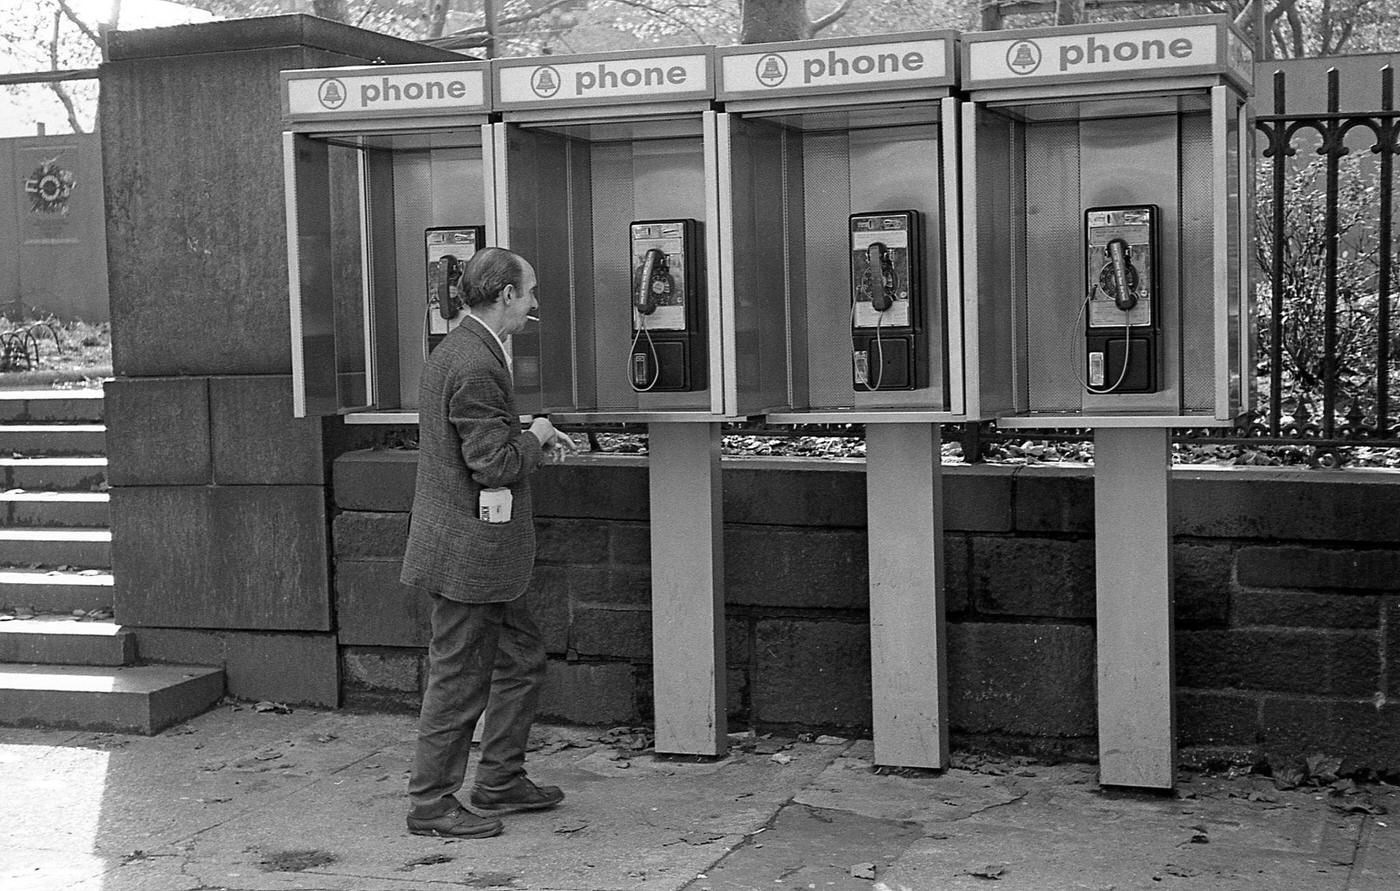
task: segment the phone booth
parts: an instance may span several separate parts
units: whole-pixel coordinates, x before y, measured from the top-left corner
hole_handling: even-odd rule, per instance
[[[970,292],[997,295],[1007,312],[985,336],[1009,361],[1013,405],[997,422],[1001,428],[1094,428],[1099,729],[1103,784],[1169,788],[1174,782],[1170,507],[1168,486],[1171,428],[1230,426],[1244,408],[1251,386],[1250,264],[1246,262],[1252,134],[1246,103],[1252,79],[1252,52],[1225,16],[1201,16],[966,35],[963,48],[963,163],[967,194],[964,268]]]
[[[991,416],[1008,405],[1009,391],[995,379],[1003,364],[978,362],[977,313],[998,305],[964,305],[961,284],[955,33],[919,32],[719,48],[717,94],[725,110],[717,119],[723,296],[730,312],[736,372],[728,399],[746,414],[764,414],[775,423],[857,423],[866,425],[874,738],[878,764],[942,768],[948,756],[941,550],[941,423]]]
[[[727,366],[720,333],[726,322],[720,299],[712,47],[687,47],[641,52],[493,60],[495,105],[503,119],[491,129],[499,242],[532,260],[539,276],[540,323],[513,338],[520,403],[550,414],[558,422],[627,422],[648,424],[656,748],[660,752],[715,755],[727,748],[720,472],[720,420],[735,413],[725,398]]]
[[[494,236],[489,139],[490,85],[486,62],[464,62],[283,71],[282,79],[295,416],[346,414],[348,422],[415,423],[419,378],[428,352],[446,334],[461,301],[456,287],[462,266],[476,248]]]

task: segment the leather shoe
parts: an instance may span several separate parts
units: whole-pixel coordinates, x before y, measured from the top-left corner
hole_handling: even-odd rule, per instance
[[[416,817],[410,814],[407,818],[407,827],[410,833],[417,835],[463,838],[486,838],[501,834],[503,823],[498,819],[479,816],[458,804],[455,809],[437,817],[429,818]]]
[[[470,797],[471,808],[478,813],[485,815],[501,815],[526,811],[542,810],[557,806],[564,798],[564,792],[557,786],[538,786],[526,777],[520,777],[505,789],[492,791],[475,786]]]

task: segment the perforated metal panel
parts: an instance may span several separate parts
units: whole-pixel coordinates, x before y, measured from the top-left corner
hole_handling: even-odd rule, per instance
[[[1181,264],[1180,268],[1182,324],[1182,407],[1188,411],[1213,411],[1215,402],[1214,265],[1212,261],[1215,207],[1213,191],[1213,166],[1209,115],[1200,114],[1183,117],[1181,121]]]
[[[1083,321],[1077,318],[1083,290],[1079,243],[1082,225],[1079,126],[1075,121],[1036,125],[1027,132],[1025,154],[1026,186],[1026,305],[1029,407],[1035,411],[1079,410],[1082,390],[1077,371]]]

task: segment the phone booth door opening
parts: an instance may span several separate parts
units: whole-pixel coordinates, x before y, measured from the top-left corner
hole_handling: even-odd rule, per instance
[[[1003,294],[1009,311],[994,335],[1011,362],[1015,405],[1000,422],[1003,426],[1099,426],[1129,419],[1157,419],[1162,426],[1226,426],[1243,410],[1250,378],[1248,263],[1243,260],[1252,133],[1245,104],[1252,74],[1245,44],[1224,17],[1204,16],[966,36],[965,40],[964,177],[969,186],[965,273],[976,292]]]
[[[489,93],[485,62],[452,62],[428,65],[380,66],[283,72],[284,140],[293,350],[294,399],[297,416],[341,413],[358,422],[412,422],[416,410],[419,379],[428,353],[462,317],[461,270],[473,252],[494,237],[491,168],[487,158]]]
[[[715,195],[712,48],[695,47],[646,52],[497,60],[493,68],[503,121],[493,131],[502,242],[534,262],[540,279],[540,323],[517,335],[518,394],[534,410],[561,413],[565,420],[621,421],[706,420],[724,414],[721,357],[713,342],[720,325]]]
[[[720,160],[725,295],[734,306],[737,404],[780,422],[961,419],[966,408],[963,298],[958,271],[958,101],[954,98],[956,39],[952,32],[923,32],[872,37],[722,48],[719,52]]]

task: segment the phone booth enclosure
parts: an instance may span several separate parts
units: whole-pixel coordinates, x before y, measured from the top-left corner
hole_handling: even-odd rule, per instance
[[[634,387],[629,368],[634,345],[632,227],[641,220],[695,220],[689,239],[702,239],[690,255],[697,257],[690,297],[708,307],[713,301],[705,245],[709,209],[704,128],[701,115],[674,120],[534,126],[507,122],[497,126],[497,138],[503,149],[504,216],[507,244],[536,264],[540,282],[540,324],[516,336],[518,355],[537,355],[540,371],[534,397],[537,410],[617,412],[658,411],[711,412],[712,396],[705,341],[708,337],[707,312],[695,313],[686,330],[697,338],[703,364],[692,377],[690,390],[640,391]],[[532,399],[529,380],[518,383],[521,400]]]
[[[426,65],[379,66],[282,72],[289,227],[296,248],[291,264],[294,388],[300,414],[416,411],[421,371],[430,347],[442,336],[443,320],[434,318],[434,253],[430,244],[432,232],[470,231],[475,244],[494,238],[491,172],[486,156],[489,85],[484,62],[455,62]],[[334,320],[335,337],[329,348],[319,334],[328,320]],[[375,107],[373,96],[383,92],[390,108]]]
[[[888,417],[943,419],[962,411],[961,293],[956,281],[956,236],[949,236],[949,216],[956,216],[957,176],[953,73],[954,36],[946,31],[728,48],[720,50],[720,97],[726,108],[719,121],[722,227],[726,298],[733,305],[738,401],[747,411],[794,423],[817,417],[858,421]],[[868,295],[857,308],[859,281],[856,218],[913,219],[909,305],[900,302],[885,314],[871,313]],[[855,350],[878,337],[902,352],[884,359],[902,378],[889,390],[861,386],[854,377]],[[815,71],[882,58],[891,60],[890,69],[867,68],[869,77],[842,76],[837,82],[821,82]],[[869,321],[882,315],[909,323],[883,331]],[[903,59],[919,59],[918,71],[895,71]],[[907,366],[901,364],[905,348],[913,353]],[[776,84],[775,71],[788,75]]]
[[[1006,295],[1007,314],[987,335],[996,341],[995,351],[1010,358],[1014,398],[1009,424],[1060,426],[1091,418],[1158,420],[1168,426],[1227,424],[1244,408],[1250,373],[1247,314],[1249,265],[1243,257],[1251,134],[1240,67],[1215,56],[1180,76],[1158,70],[1081,77],[1069,84],[1048,76],[1045,83],[996,83],[979,90],[975,60],[968,63],[970,101],[964,108],[964,175],[971,188],[966,270],[977,292]],[[1121,206],[1151,206],[1156,214],[1154,331],[1133,327],[1130,344],[1150,335],[1155,352],[1149,374],[1121,349],[1123,327],[1115,335],[1088,319],[1094,311],[1090,211]],[[1049,56],[1058,39],[1062,59],[1071,38],[1138,41],[1144,29],[1086,27],[1017,32],[1004,56],[1035,42]],[[1227,27],[1220,17],[1202,17],[1171,25],[1219,35],[1223,53]],[[1091,358],[1096,351],[1109,385],[1132,369],[1138,387],[1093,387]],[[1002,46],[987,56],[1002,59]]]
[[[538,367],[538,375],[517,375],[517,398],[523,410],[576,413],[593,420],[701,420],[726,413],[716,340],[720,326],[717,235],[715,221],[714,125],[711,47],[687,47],[658,51],[498,60],[492,67],[502,122],[493,126],[498,215],[503,243],[535,263],[539,276],[540,321],[515,337],[516,362]],[[665,259],[684,280],[666,301],[675,304],[648,316],[637,312],[636,278],[649,241],[638,225],[659,224],[679,233],[681,255]],[[663,362],[663,374],[637,382],[634,358]],[[639,82],[644,72],[665,74],[660,84]],[[595,75],[602,86],[589,92]]]

